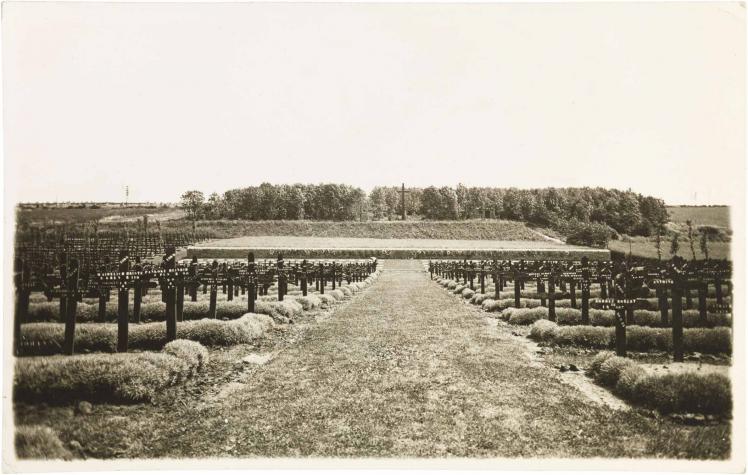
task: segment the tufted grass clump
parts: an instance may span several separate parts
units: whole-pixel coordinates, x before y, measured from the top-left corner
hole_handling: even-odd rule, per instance
[[[73,455],[63,444],[56,433],[49,426],[37,425],[20,425],[15,428],[15,449],[17,458],[24,459],[68,460],[72,459]]]
[[[130,403],[148,401],[160,390],[183,381],[197,373],[207,363],[208,355],[206,350],[193,342],[181,342],[177,340],[161,352],[124,353],[20,358],[16,360],[13,395],[15,401],[37,401],[57,404],[82,399],[101,402]]]

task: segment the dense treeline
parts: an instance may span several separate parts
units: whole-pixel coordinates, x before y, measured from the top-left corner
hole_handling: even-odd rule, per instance
[[[552,228],[570,236],[580,230],[602,234],[652,235],[669,219],[663,200],[631,192],[599,188],[550,188],[532,189],[469,187],[460,184],[456,187],[409,188],[406,198],[406,210],[409,215],[417,215],[430,220],[456,220],[480,218],[498,218],[522,221],[539,226]],[[230,190],[222,195],[211,194],[206,201],[201,191],[186,192],[182,198],[182,205],[195,218],[214,219],[281,220],[333,220],[396,219],[402,213],[399,187],[375,187],[368,196],[362,189],[340,184],[295,185],[273,185],[264,183],[259,186]]]

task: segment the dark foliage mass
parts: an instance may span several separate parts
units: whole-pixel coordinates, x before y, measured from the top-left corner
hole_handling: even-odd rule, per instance
[[[599,188],[553,188],[531,189],[472,187],[460,184],[456,187],[409,188],[406,199],[406,213],[432,220],[459,220],[481,218],[497,218],[515,220],[559,230],[572,237],[575,242],[601,244],[618,233],[632,235],[650,236],[669,219],[663,200],[631,192]],[[183,205],[192,215],[210,219],[290,220],[308,219],[337,221],[373,219],[394,219],[402,213],[402,206],[398,187],[375,187],[368,196],[363,190],[343,184],[295,185],[275,185],[264,183],[258,186],[230,190],[221,195],[214,193],[205,201],[200,200],[201,194],[190,192],[183,194]]]

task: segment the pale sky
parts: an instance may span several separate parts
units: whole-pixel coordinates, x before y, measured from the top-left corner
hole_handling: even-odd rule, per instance
[[[375,185],[464,185],[509,187],[600,186],[626,189],[663,198],[668,204],[731,203],[743,196],[745,171],[745,10],[741,4],[511,4],[489,5],[94,4],[18,3],[3,4],[3,43],[6,191],[11,201],[87,200],[121,201],[129,184],[131,201],[174,201],[188,188],[208,193],[267,182],[345,182],[368,190]]]

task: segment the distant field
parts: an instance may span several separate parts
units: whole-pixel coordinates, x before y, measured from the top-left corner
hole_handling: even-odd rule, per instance
[[[649,258],[657,258],[657,253],[655,245],[653,241],[640,240],[631,243],[631,255]],[[730,258],[730,242],[711,242],[709,245],[710,258],[719,259]],[[610,241],[608,247],[612,251],[629,254],[629,243],[622,240],[615,241]],[[687,259],[691,259],[692,255],[688,243],[681,240],[678,255]],[[670,243],[665,241],[662,246],[662,259],[668,259],[671,257],[669,253]],[[703,259],[704,255],[700,250],[697,242],[695,249],[697,259]]]
[[[693,222],[695,226],[704,225],[711,225],[729,228],[730,222],[729,207],[725,206],[700,206],[696,207],[675,206],[671,207],[667,207],[672,222],[679,223],[684,223],[689,219]]]
[[[87,208],[75,208],[23,209],[18,211],[17,215],[19,222],[24,222],[40,224],[50,221],[59,224],[77,224],[99,219],[100,220],[107,219],[114,222],[129,218],[132,222],[146,214],[151,215],[172,214],[176,211],[183,217],[182,211],[174,208],[152,208],[148,207],[126,208],[102,208],[97,209]]]

